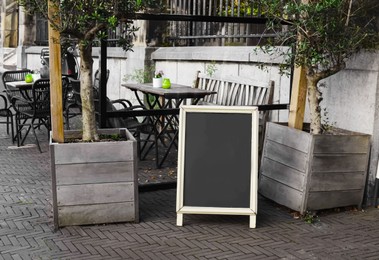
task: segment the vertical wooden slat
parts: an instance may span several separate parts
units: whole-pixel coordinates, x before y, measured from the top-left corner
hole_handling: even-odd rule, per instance
[[[291,98],[290,104],[289,117],[289,126],[298,129],[302,129],[303,125],[304,116],[306,100],[307,91],[306,86],[306,78],[304,69],[301,67],[297,67],[294,69],[293,80]]]
[[[294,71],[291,98],[289,116],[289,126],[298,129],[302,129],[303,125],[304,116],[307,92],[306,87],[306,74],[303,67],[295,67]],[[304,4],[308,4],[310,0],[300,0]],[[302,39],[299,38],[298,41]]]
[[[56,30],[54,30],[49,21],[49,53],[50,57],[49,61],[50,73],[50,84],[51,116],[52,138],[55,142],[62,143],[64,142],[63,121],[63,114],[62,93],[61,58],[60,33]],[[50,19],[55,19],[54,14],[58,12],[57,7],[54,6],[50,0],[48,1],[49,15]]]

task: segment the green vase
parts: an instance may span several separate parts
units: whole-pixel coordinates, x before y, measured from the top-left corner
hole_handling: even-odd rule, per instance
[[[171,83],[169,78],[164,78],[162,84],[162,88],[167,89],[169,89],[171,87]]]

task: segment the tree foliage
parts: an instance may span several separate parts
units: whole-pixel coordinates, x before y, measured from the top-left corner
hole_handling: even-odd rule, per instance
[[[270,30],[277,32],[278,37],[268,45],[290,45],[294,51],[281,53],[286,59],[288,64],[293,63],[298,66],[303,66],[306,70],[308,90],[308,99],[315,98],[318,100],[309,100],[311,105],[311,120],[318,121],[321,116],[319,104],[322,99],[321,92],[316,88],[314,95],[310,95],[309,90],[313,87],[317,87],[317,84],[320,80],[332,75],[345,68],[347,60],[354,54],[364,49],[369,50],[373,50],[379,46],[379,36],[377,24],[379,4],[377,0],[309,0],[307,4],[300,0],[269,0],[264,2],[264,8],[266,16],[270,18],[268,26]],[[316,133],[321,132],[321,126],[319,122],[312,129]],[[289,25],[284,28],[278,24],[281,22],[285,22]]]

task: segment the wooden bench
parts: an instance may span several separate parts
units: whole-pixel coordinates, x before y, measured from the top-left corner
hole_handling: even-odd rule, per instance
[[[267,105],[273,103],[274,85],[274,81],[270,81],[264,82],[238,76],[216,77],[210,76],[199,72],[196,79],[195,86],[196,88],[208,90],[217,92],[217,94],[206,96],[203,101],[198,104],[209,105],[238,106],[248,106]],[[261,151],[263,143],[266,122],[269,120],[270,110],[260,111],[259,119],[260,130],[259,147],[259,151]]]
[[[206,104],[233,106],[250,106],[272,104],[274,89],[274,81],[263,82],[237,76],[219,77],[212,77],[202,73],[198,73],[195,85],[196,88],[218,92],[216,95],[210,95],[204,98],[203,103]]]

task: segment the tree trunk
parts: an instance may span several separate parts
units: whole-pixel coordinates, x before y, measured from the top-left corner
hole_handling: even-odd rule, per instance
[[[319,81],[315,76],[307,75],[307,80],[308,98],[310,110],[310,121],[311,119],[310,132],[312,134],[319,134],[322,132],[321,123],[321,112],[320,103],[322,99],[322,95],[320,91],[318,90],[317,85],[318,81]]]
[[[99,139],[97,132],[96,125],[95,110],[93,93],[92,72],[93,67],[92,52],[92,48],[91,44],[87,44],[79,43],[81,63],[80,68],[80,82],[81,88],[80,92],[82,104],[82,113],[83,141],[93,141]]]

